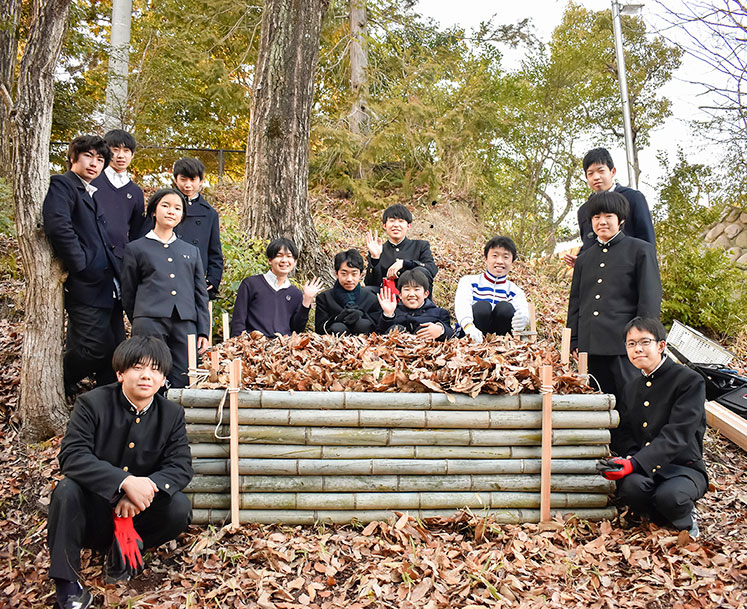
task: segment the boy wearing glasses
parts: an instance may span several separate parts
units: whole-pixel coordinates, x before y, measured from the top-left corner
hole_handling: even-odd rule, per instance
[[[623,392],[624,411],[617,436],[617,453],[623,455],[601,464],[600,468],[605,478],[618,481],[617,493],[620,500],[637,512],[647,512],[666,521],[679,530],[688,530],[692,538],[697,538],[699,532],[694,512],[694,502],[705,494],[708,484],[707,475],[703,460],[703,438],[705,430],[705,386],[703,378],[693,370],[675,363],[664,355],[666,332],[659,319],[636,317],[628,323],[625,329],[627,357],[641,373],[626,385]]]

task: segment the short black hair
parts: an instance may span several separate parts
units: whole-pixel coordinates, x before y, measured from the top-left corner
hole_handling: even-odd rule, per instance
[[[429,291],[430,283],[429,279],[425,273],[425,272],[418,268],[415,268],[402,272],[398,280],[397,286],[400,291],[404,286],[414,285],[423,287],[425,291]]]
[[[602,147],[598,147],[587,152],[583,159],[582,164],[584,173],[585,175],[590,165],[599,164],[606,165],[610,170],[614,169],[614,164],[611,155],[607,149]]]
[[[634,318],[626,324],[623,334],[623,338],[626,339],[630,330],[634,328],[642,332],[647,332],[653,335],[657,342],[666,341],[667,335],[667,331],[659,319],[638,316]]]
[[[185,197],[178,189],[172,188],[162,188],[155,192],[149,199],[146,209],[146,217],[154,217],[155,211],[158,204],[163,197],[169,194],[174,194],[178,196],[182,202],[182,216],[180,222],[183,221],[186,215],[186,204]]]
[[[412,214],[408,208],[401,204],[394,204],[385,209],[382,216],[382,224],[386,223],[388,219],[400,219],[404,220],[409,224],[411,224],[413,220]]]
[[[626,198],[622,195],[613,191],[600,191],[592,194],[588,200],[586,212],[589,219],[596,215],[603,213],[612,213],[617,215],[620,222],[625,220],[629,212],[629,204]]]
[[[517,251],[515,243],[510,237],[504,236],[493,236],[486,244],[484,248],[484,257],[487,258],[489,251],[496,248],[502,248],[508,251],[512,254],[512,259],[516,261],[517,255]]]
[[[299,250],[295,243],[291,239],[281,237],[273,240],[269,243],[266,249],[266,255],[268,260],[272,260],[279,254],[281,250],[285,249],[290,252],[294,259],[297,260],[299,255]]]
[[[364,269],[364,260],[360,253],[357,249],[353,248],[336,254],[334,260],[334,266],[335,272],[339,271],[343,263],[346,263],[349,267],[358,269],[362,272]]]
[[[165,342],[159,338],[152,336],[134,336],[119,344],[113,353],[112,362],[113,370],[122,373],[138,364],[150,365],[161,372],[164,376],[168,375],[172,367],[172,357],[169,349]]]
[[[197,177],[201,180],[204,179],[205,167],[202,161],[196,158],[186,157],[176,161],[173,167],[173,174],[175,179],[178,175],[182,175],[190,179]]]
[[[121,129],[114,129],[107,132],[103,138],[109,147],[121,147],[130,149],[133,154],[136,148],[136,139],[128,132]]]
[[[67,152],[67,164],[70,169],[80,154],[93,150],[104,158],[104,167],[108,166],[111,158],[111,153],[107,144],[101,137],[94,135],[82,135],[74,138],[69,144]]]

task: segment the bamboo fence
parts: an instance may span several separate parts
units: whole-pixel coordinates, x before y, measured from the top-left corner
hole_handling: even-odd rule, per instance
[[[245,522],[298,524],[360,522],[389,518],[393,511],[406,511],[418,517],[448,516],[461,507],[490,514],[500,523],[535,522],[547,517],[539,507],[591,519],[612,518],[616,512],[606,504],[614,485],[595,473],[595,460],[606,455],[611,429],[619,424],[613,395],[546,395],[545,428],[545,470],[553,472],[547,488],[542,485],[543,396],[534,394],[462,396],[433,393],[413,394],[332,392],[237,391],[228,398],[221,390],[181,389],[169,391],[169,397],[184,405],[196,476],[185,491],[193,502],[195,523]],[[233,467],[228,437],[234,438]],[[229,412],[237,413],[231,422]]]

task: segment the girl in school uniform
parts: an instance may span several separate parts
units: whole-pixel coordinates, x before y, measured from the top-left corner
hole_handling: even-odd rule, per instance
[[[127,244],[125,248],[121,281],[122,305],[132,325],[132,335],[147,335],[160,337],[169,346],[173,360],[172,372],[166,378],[172,388],[186,387],[188,366],[187,335],[197,334],[197,347],[199,353],[207,349],[209,326],[208,298],[204,277],[203,265],[197,248],[177,238],[173,230],[185,217],[185,205],[183,196],[177,189],[165,188],[156,192],[149,200],[145,214],[154,219],[154,228],[143,237]]]

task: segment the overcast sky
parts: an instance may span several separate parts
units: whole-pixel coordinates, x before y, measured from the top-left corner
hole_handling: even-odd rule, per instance
[[[679,71],[671,83],[662,89],[662,93],[672,100],[674,116],[668,120],[664,126],[652,134],[651,145],[639,153],[642,172],[640,188],[652,201],[662,174],[655,156],[659,150],[665,150],[674,158],[678,145],[683,148],[691,162],[713,162],[714,152],[704,150],[701,142],[694,141],[686,122],[698,114],[697,104],[703,101],[697,97],[698,89],[684,82],[686,73],[689,77],[695,72],[702,72],[701,66],[689,60]],[[445,26],[457,24],[469,29],[475,27],[494,16],[497,23],[514,23],[526,17],[531,18],[539,38],[544,41],[548,41],[554,28],[559,24],[568,0],[530,0],[526,2],[491,2],[483,0],[421,0],[416,9],[421,14],[432,18]],[[611,151],[618,167],[618,177],[623,184],[627,183],[625,168],[625,154],[624,143]],[[651,30],[660,25],[655,12],[658,7],[651,3],[649,7],[644,6],[641,14]],[[611,7],[611,0],[575,0],[590,10],[603,10]]]

